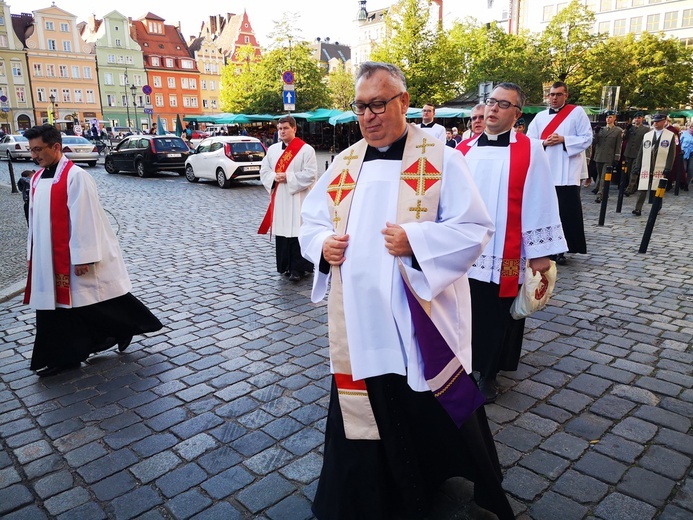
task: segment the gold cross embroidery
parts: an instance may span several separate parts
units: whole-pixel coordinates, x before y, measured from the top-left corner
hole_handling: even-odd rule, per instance
[[[425,157],[422,156],[418,159],[417,172],[413,173],[403,172],[401,176],[401,180],[416,180],[416,186],[415,190],[416,194],[420,196],[424,195],[427,188],[426,185],[426,181],[436,181],[442,179],[441,173],[436,171],[428,172],[426,170],[426,166],[427,162]]]
[[[349,169],[344,169],[340,174],[338,183],[335,186],[334,182],[328,186],[327,190],[328,194],[331,193],[336,192],[336,194],[333,198],[335,206],[339,205],[342,200],[342,196],[346,197],[350,192],[352,190],[356,187],[356,183],[352,182],[350,183],[346,183],[346,180],[349,175]],[[345,194],[342,193],[346,190]]]
[[[423,138],[422,143],[421,145],[416,145],[416,148],[422,148],[422,155],[425,155],[426,151],[426,148],[430,146],[433,147],[436,145],[433,143],[427,143],[427,142],[426,138]]]
[[[408,211],[412,211],[416,212],[416,220],[420,219],[420,215],[422,212],[426,212],[429,210],[426,208],[421,206],[421,199],[417,200],[417,205],[414,207],[410,207]]]
[[[61,288],[69,288],[69,276],[62,274],[57,274],[55,275],[56,283],[56,287]]]
[[[338,215],[338,213],[336,208],[335,206],[333,221],[334,225],[335,230],[336,229],[338,225],[338,222],[342,220],[341,219]]]
[[[347,161],[346,165],[349,166],[351,161],[356,159],[359,157],[353,153],[353,149],[351,150],[350,151],[350,155],[344,157],[344,161],[345,159]]]

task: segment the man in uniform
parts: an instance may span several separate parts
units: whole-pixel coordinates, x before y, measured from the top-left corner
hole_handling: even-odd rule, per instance
[[[568,104],[568,86],[563,82],[557,81],[552,86],[549,93],[550,108],[537,114],[528,127],[527,136],[534,139],[540,139],[548,156],[558,201],[562,226],[570,253],[586,253],[586,245],[583,216],[580,194],[580,184],[584,176],[585,152],[592,142],[592,132],[589,120],[584,110],[579,106]],[[555,262],[560,265],[566,264],[567,260],[563,254],[558,254]]]
[[[276,244],[276,263],[277,271],[295,282],[313,270],[313,265],[301,256],[298,235],[301,223],[301,206],[310,189],[317,179],[317,162],[314,149],[296,136],[296,121],[292,116],[288,115],[278,119],[277,130],[279,142],[270,146],[262,162],[260,174],[262,183],[270,194],[270,203],[258,233],[274,232]]]
[[[675,134],[666,128],[667,116],[663,113],[656,113],[652,119],[654,129],[650,131],[644,136],[642,146],[634,164],[634,172],[638,177],[638,196],[635,208],[632,213],[637,216],[641,216],[642,207],[649,191],[658,188],[659,179],[668,177],[675,160],[676,154]]]
[[[444,142],[446,141],[445,127],[434,122],[435,114],[435,106],[427,102],[422,109],[422,122],[420,123],[420,127],[435,137],[435,138]]]
[[[524,118],[521,117],[515,122],[514,127],[515,131],[519,133],[525,134],[526,132],[526,126]]]
[[[548,160],[540,142],[513,131],[513,123],[521,115],[526,96],[519,86],[513,83],[499,83],[486,101],[485,131],[477,138],[462,141],[458,148],[465,155],[473,176],[496,228],[496,233],[469,271],[472,306],[472,344],[474,369],[480,372],[479,386],[488,403],[495,401],[499,391],[496,375],[501,370],[516,370],[520,357],[525,319],[515,320],[510,313],[510,308],[526,275],[526,263],[532,272],[545,273],[550,267],[549,255],[556,255],[568,249],[563,233],[557,200]]]
[[[492,223],[461,155],[417,127],[405,124],[409,98],[403,73],[391,64],[366,62],[359,67],[353,106],[364,139],[341,153],[305,199],[300,239],[303,254],[317,265],[311,300],[321,302],[330,284],[328,314],[332,387],[326,426],[324,460],[313,506],[317,519],[343,519],[424,518],[440,483],[454,475],[473,474],[476,503],[494,511],[501,520],[515,518],[502,489],[495,449],[482,404],[483,398],[468,375],[471,368],[469,285],[465,274],[492,235]],[[460,384],[470,391],[459,394]]]
[[[637,188],[638,178],[634,171],[634,164],[638,154],[642,147],[643,137],[651,129],[647,126],[643,125],[644,116],[643,112],[639,111],[633,115],[632,124],[626,129],[624,137],[626,143],[625,145],[624,156],[626,160],[626,170],[629,176],[629,181],[624,194],[628,196],[635,192]]]
[[[604,177],[607,166],[613,166],[615,169],[620,161],[621,148],[623,136],[623,131],[615,125],[616,119],[616,111],[606,111],[606,126],[600,129],[594,137],[594,155],[593,159],[596,164],[598,174],[596,191],[597,195],[595,202],[597,203],[602,202],[604,186]]]

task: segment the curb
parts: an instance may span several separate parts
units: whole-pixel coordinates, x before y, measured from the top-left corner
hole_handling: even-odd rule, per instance
[[[14,284],[4,288],[0,289],[0,302],[4,302],[11,299],[20,294],[23,293],[26,285],[26,281],[21,281]]]

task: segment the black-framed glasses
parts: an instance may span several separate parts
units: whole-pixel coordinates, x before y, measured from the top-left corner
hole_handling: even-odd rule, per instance
[[[521,107],[515,104],[513,104],[506,100],[498,100],[494,98],[488,98],[485,102],[486,106],[492,107],[498,104],[498,106],[502,109],[507,109],[511,107],[512,106],[521,109]]]
[[[366,109],[370,109],[374,115],[385,113],[387,104],[400,96],[404,94],[404,92],[402,92],[385,101],[374,101],[370,103],[364,103],[355,101],[349,104],[353,112],[357,115],[365,115]]]

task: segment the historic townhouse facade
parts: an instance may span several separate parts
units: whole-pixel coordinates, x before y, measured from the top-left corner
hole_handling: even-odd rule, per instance
[[[97,19],[92,15],[87,22],[81,24],[81,37],[94,48],[98,69],[98,80],[100,88],[100,99],[104,119],[110,127],[123,126],[147,130],[151,125],[151,116],[144,113],[145,107],[151,108],[149,98],[142,90],[146,83],[147,76],[144,67],[142,47],[131,37],[129,19],[117,11],[111,11],[101,19]]]
[[[34,124],[34,111],[23,43],[17,36],[13,27],[13,19],[10,13],[9,7],[4,1],[0,0],[0,128],[7,133],[12,133],[29,128]],[[23,25],[18,18],[18,25],[23,35]]]
[[[131,34],[142,48],[148,85],[152,87],[151,99],[155,121],[159,121],[166,130],[171,131],[175,129],[176,117],[194,116],[202,114],[200,86],[200,74],[181,33],[178,27],[166,24],[164,19],[152,13],[148,13],[139,19],[131,22]]]
[[[71,131],[75,120],[81,124],[92,119],[102,120],[95,56],[91,51],[90,46],[82,40],[75,16],[55,6],[35,11],[33,30],[26,39],[27,59],[34,101],[36,122],[40,123],[48,121],[48,111],[54,108],[55,121],[62,124],[64,130]]]

